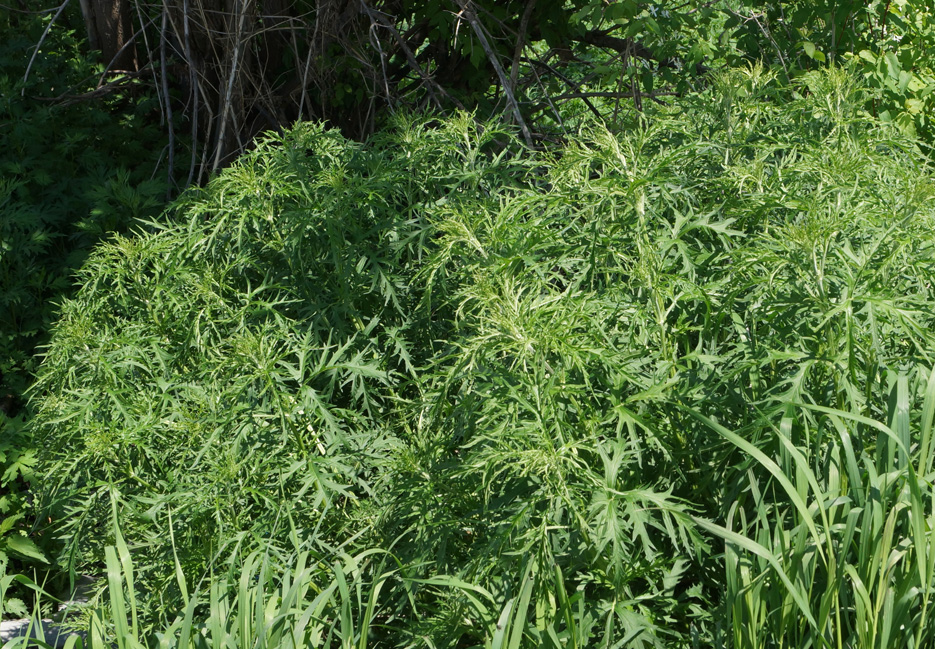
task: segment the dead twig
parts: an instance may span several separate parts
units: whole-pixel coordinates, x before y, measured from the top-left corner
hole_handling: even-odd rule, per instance
[[[219,110],[220,114],[220,122],[214,162],[212,166],[212,171],[216,171],[220,165],[224,146],[224,137],[226,133],[227,120],[230,109],[240,56],[242,44],[242,38],[249,0],[243,0],[239,5],[240,9],[234,36],[234,48],[231,59],[231,68],[225,93]]]

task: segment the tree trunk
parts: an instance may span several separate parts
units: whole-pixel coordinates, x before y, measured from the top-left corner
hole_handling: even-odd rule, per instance
[[[102,60],[110,71],[135,71],[139,68],[135,43],[131,42],[133,29],[130,0],[81,0],[81,6],[84,16],[90,45],[94,49],[100,49],[102,56]]]

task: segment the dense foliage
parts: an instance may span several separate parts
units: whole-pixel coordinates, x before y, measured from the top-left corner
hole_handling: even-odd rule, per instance
[[[148,641],[157,628],[168,643],[358,644],[456,644],[590,646],[924,646],[931,643],[928,600],[933,574],[932,499],[931,181],[909,136],[930,147],[935,76],[928,53],[935,44],[932,7],[922,0],[718,2],[456,0],[240,3],[88,1],[80,7],[110,7],[135,24],[117,69],[87,50],[103,44],[75,5],[19,0],[0,11],[0,615],[25,615],[30,574],[58,552],[53,571],[108,572],[108,593],[92,617],[92,643]],[[228,163],[267,127],[288,131],[133,235],[160,211],[168,181],[191,182]],[[84,293],[67,306],[34,400],[39,419],[22,403],[61,300],[75,290],[74,272],[110,232],[125,234],[95,254],[79,278]],[[431,121],[394,114],[428,106],[450,116],[463,104],[475,113]],[[357,146],[323,127],[288,126],[302,116],[320,118],[368,144]],[[725,66],[752,62],[772,72],[724,73]],[[867,90],[837,72],[813,73],[830,65],[846,65]],[[29,486],[38,484],[45,509],[37,519]],[[514,135],[485,119],[496,115],[519,126]]]
[[[50,51],[32,61],[22,53],[32,51],[48,20],[11,13],[2,27],[0,93],[0,208],[4,213],[0,225],[0,280],[4,289],[0,299],[0,392],[21,395],[36,364],[33,354],[55,316],[56,298],[71,289],[71,273],[81,264],[92,246],[110,231],[124,231],[137,217],[158,215],[165,195],[165,173],[156,166],[162,149],[158,110],[145,96],[101,94],[97,100],[75,98],[96,83],[95,66],[81,57],[75,34],[53,29],[43,45]]]
[[[734,51],[749,59],[768,61],[775,70],[787,77],[797,76],[804,71],[829,64],[851,64],[858,70],[868,85],[878,89],[868,106],[873,114],[888,123],[894,123],[907,134],[920,137],[930,144],[935,136],[930,117],[935,106],[935,73],[929,53],[935,44],[935,16],[931,3],[914,0],[818,0],[772,1],[766,2],[747,2],[726,9],[730,16],[724,27],[733,40]]]
[[[43,501],[64,569],[108,574],[109,593],[92,619],[92,639],[127,643],[162,629],[167,645],[378,646],[766,646],[924,647],[932,638],[933,538],[931,444],[935,396],[934,181],[913,143],[862,112],[868,98],[841,69],[809,74],[790,90],[756,67],[718,75],[707,93],[650,111],[618,137],[595,124],[556,154],[530,154],[507,132],[464,115],[454,120],[401,119],[363,146],[309,123],[265,143],[144,230],[98,247],[80,274],[81,292],[64,304],[38,384],[35,426],[45,452]]]
[[[0,519],[0,576],[25,571],[42,563],[42,553],[29,535],[32,514],[28,511],[28,484],[35,479],[35,448],[26,425],[25,392],[39,363],[37,351],[48,340],[48,329],[56,317],[59,300],[73,292],[73,274],[95,244],[112,231],[125,232],[137,217],[158,215],[165,201],[165,173],[159,166],[163,137],[156,107],[143,92],[118,94],[93,93],[100,70],[81,55],[79,38],[60,27],[47,35],[41,55],[29,59],[51,16],[3,9],[0,13]],[[0,612],[25,611],[23,602],[8,592]]]

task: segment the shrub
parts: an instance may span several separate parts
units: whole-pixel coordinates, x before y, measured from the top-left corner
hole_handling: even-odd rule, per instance
[[[792,597],[775,567],[799,557],[817,523],[794,518],[783,499],[790,496],[769,460],[790,474],[812,465],[820,493],[837,493],[826,457],[842,447],[806,413],[838,409],[857,421],[887,421],[890,376],[900,385],[925,383],[933,352],[933,182],[914,144],[860,112],[863,97],[847,75],[836,69],[806,76],[804,88],[782,88],[759,68],[726,72],[706,95],[656,112],[618,138],[595,126],[554,155],[525,153],[510,135],[464,116],[452,121],[405,119],[364,146],[308,123],[267,141],[200,192],[190,193],[148,230],[100,246],[82,271],[80,294],[64,306],[36,391],[36,427],[46,451],[44,504],[63,546],[57,561],[70,569],[118,571],[110,545],[126,543],[136,562],[129,592],[139,599],[141,624],[149,630],[196,606],[191,590],[218,602],[244,569],[239,598],[246,598],[257,550],[270,557],[272,573],[294,575],[316,562],[301,580],[331,597],[325,625],[349,644],[683,647],[720,641],[730,632],[710,607],[744,620],[739,602],[762,590],[762,641],[820,645],[864,624],[851,598],[818,626],[790,626],[791,605],[824,607],[825,585]],[[903,466],[917,448],[910,427],[892,452],[863,435],[861,450],[881,463],[847,478],[858,482]],[[847,562],[864,540],[823,522],[820,530]],[[903,596],[914,607],[927,600],[932,575],[924,572]],[[742,552],[760,550],[732,526],[737,521],[774,559],[751,567]],[[717,543],[743,579],[724,582]],[[352,572],[357,605],[336,590]],[[899,412],[911,412],[912,390],[899,388]],[[931,517],[928,501],[915,499],[913,516]],[[362,593],[382,592],[379,606],[365,608]],[[915,531],[899,547],[930,543]],[[364,607],[374,622],[355,628]]]

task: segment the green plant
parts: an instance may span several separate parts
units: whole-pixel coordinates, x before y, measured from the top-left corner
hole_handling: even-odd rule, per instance
[[[929,115],[935,106],[935,72],[929,58],[925,55],[935,44],[935,16],[930,7],[914,2],[895,2],[889,6],[886,25],[882,25],[879,40],[872,46],[861,49],[851,59],[870,85],[879,90],[879,99],[874,100],[873,109],[884,121],[893,122],[909,134],[931,141],[933,130]]]
[[[23,605],[13,603],[26,595],[26,587],[14,579],[45,562],[42,550],[47,540],[36,534],[29,486],[42,476],[34,471],[36,449],[27,423],[30,417],[24,395],[39,364],[39,350],[48,340],[48,328],[56,317],[59,302],[73,292],[73,273],[84,261],[92,246],[113,232],[126,231],[137,218],[156,215],[165,201],[165,180],[151,178],[159,169],[161,130],[153,120],[154,103],[139,87],[97,97],[95,85],[100,71],[82,55],[79,40],[60,21],[47,34],[34,58],[23,53],[35,51],[53,14],[23,10],[34,7],[33,3],[5,11],[0,19],[0,265],[0,561],[7,583],[2,613],[24,614]]]
[[[131,87],[120,93],[98,95],[93,92],[99,71],[82,53],[76,35],[60,24],[50,30],[26,75],[30,59],[22,54],[36,47],[52,15],[13,11],[0,25],[0,203],[0,379],[0,394],[5,414],[14,415],[38,365],[36,350],[47,341],[47,329],[56,316],[58,302],[73,290],[72,273],[82,264],[93,245],[113,232],[126,232],[137,218],[155,216],[164,205],[166,186],[159,162],[162,136],[152,97]]]
[[[741,59],[766,61],[790,78],[825,64],[848,64],[863,77],[867,86],[877,91],[867,96],[867,107],[883,121],[894,123],[911,137],[918,137],[930,144],[933,137],[930,119],[935,83],[935,74],[927,54],[935,42],[935,25],[931,4],[919,0],[823,1],[784,0],[764,3],[742,3],[725,9],[729,15],[722,41],[727,47],[722,50],[729,60]]]
[[[249,601],[288,626],[312,609],[323,635],[300,639],[376,646],[699,646],[763,641],[766,646],[825,641],[864,624],[850,585],[821,581],[830,564],[807,563],[798,576],[817,575],[814,592],[783,583],[775,570],[813,539],[836,543],[839,530],[815,518],[807,492],[832,492],[839,443],[815,412],[885,421],[890,376],[921,377],[935,358],[933,178],[915,143],[862,110],[868,94],[840,67],[811,73],[789,88],[760,65],[719,74],[705,95],[648,111],[620,136],[594,124],[556,153],[528,152],[509,133],[464,114],[453,120],[403,117],[363,146],[309,123],[266,141],[203,189],[184,196],[161,220],[97,248],[81,272],[82,289],[62,309],[35,392],[35,428],[44,450],[43,510],[62,545],[56,559],[63,569],[109,573],[109,597],[122,598],[137,614],[113,606],[96,621],[100,637],[169,638],[205,620],[203,636],[247,643],[273,632],[258,621],[248,631],[230,631],[222,602]],[[310,586],[299,609],[282,609],[301,555]],[[712,545],[726,534],[733,545],[726,556],[742,573],[730,582]],[[836,602],[834,627],[812,629],[790,606],[826,622],[825,602]],[[270,557],[269,590],[250,590],[260,557]],[[893,464],[886,446],[862,436],[865,455]],[[747,558],[733,547],[771,552],[746,578]],[[926,438],[908,429],[901,445],[913,458]],[[928,634],[926,619],[906,617],[914,637]],[[885,474],[867,463],[849,481]],[[879,587],[882,594],[914,583],[909,578]],[[848,558],[858,572],[881,564]],[[751,609],[763,624],[743,626]]]
[[[25,569],[24,562],[48,564],[48,560],[42,551],[29,536],[28,531],[24,525],[27,515],[32,513],[27,501],[27,483],[35,479],[36,449],[30,444],[31,438],[24,430],[23,417],[9,418],[0,412],[0,426],[5,433],[0,439],[0,467],[3,471],[0,475],[0,563],[0,618],[10,615],[21,617],[26,615],[27,610],[23,597],[27,589],[17,576]]]
[[[701,419],[767,470],[748,473],[737,499],[730,504],[724,527],[702,524],[726,541],[726,581],[734,647],[772,647],[780,637],[790,645],[867,648],[927,646],[935,632],[930,613],[931,593],[935,584],[935,541],[932,537],[931,481],[933,418],[935,411],[935,372],[886,377],[891,393],[886,424],[853,412],[806,404],[787,406],[778,421],[764,416],[762,441],[779,449],[774,459],[740,436],[705,418]],[[924,392],[921,412],[912,406],[916,390],[910,389],[910,377]]]

